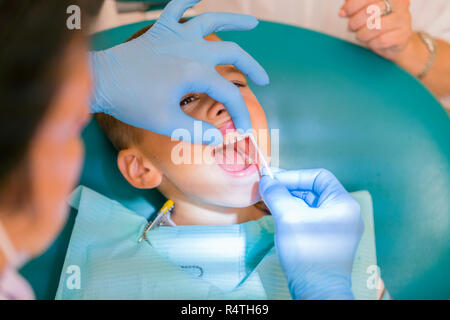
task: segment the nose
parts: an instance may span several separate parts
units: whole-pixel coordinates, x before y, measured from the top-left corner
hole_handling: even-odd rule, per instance
[[[221,119],[224,117],[230,117],[226,108],[223,104],[219,102],[215,102],[209,109],[207,112],[207,116],[208,120],[215,121],[213,120]]]

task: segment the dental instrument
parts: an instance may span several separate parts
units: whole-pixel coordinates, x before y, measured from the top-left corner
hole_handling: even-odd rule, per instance
[[[273,173],[268,165],[266,160],[262,152],[258,146],[255,139],[253,134],[251,133],[245,136],[248,136],[250,140],[253,144],[261,160],[263,167],[264,168],[265,168],[269,176],[273,179],[274,179]],[[259,171],[262,172],[262,169]]]
[[[146,236],[147,232],[149,232],[154,226],[157,227],[161,225],[166,220],[167,220],[168,215],[170,215],[174,207],[174,202],[171,200],[167,200],[162,207],[158,213],[158,214],[154,220],[149,222],[146,226],[144,230],[143,235],[139,238],[138,242],[142,242],[143,238],[146,242],[150,243]]]

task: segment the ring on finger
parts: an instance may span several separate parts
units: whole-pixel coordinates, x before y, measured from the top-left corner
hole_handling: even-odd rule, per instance
[[[391,14],[393,12],[392,7],[392,6],[389,0],[384,0],[386,8],[381,14],[381,16],[385,16]]]

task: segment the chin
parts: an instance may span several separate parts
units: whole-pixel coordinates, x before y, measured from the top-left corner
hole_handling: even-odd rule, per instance
[[[221,192],[215,197],[210,195],[207,199],[202,199],[202,201],[212,205],[224,207],[237,208],[243,208],[251,206],[261,201],[261,197],[259,193],[259,184],[260,183],[256,182],[248,185],[235,185],[234,188],[226,190],[224,187]]]
[[[252,206],[261,201],[261,197],[259,195],[257,198],[253,199],[250,200],[252,201],[245,200],[238,202],[234,201],[229,203],[226,205],[227,207],[238,208],[243,208]]]
[[[249,200],[250,199],[241,199],[243,200],[236,199],[238,200],[234,199],[210,200],[212,199],[205,200],[201,199],[203,200],[201,201],[211,205],[223,207],[234,208],[244,208],[252,206],[261,201],[261,197],[257,197],[257,198]]]

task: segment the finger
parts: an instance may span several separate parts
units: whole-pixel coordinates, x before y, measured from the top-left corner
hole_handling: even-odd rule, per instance
[[[295,191],[309,191],[313,193],[313,195],[305,195],[305,200],[310,206],[319,208],[324,205],[328,205],[335,202],[338,202],[344,198],[350,197],[348,193],[336,177],[329,171],[325,169],[309,169],[307,170],[303,170],[283,172],[275,175],[275,178],[279,181],[292,193]]]
[[[297,206],[309,208],[305,202],[296,200],[291,194],[285,186],[275,179],[273,179],[268,176],[263,176],[259,183],[259,188],[261,196],[267,206],[270,210],[274,218],[279,218],[291,211]]]
[[[239,89],[236,86],[213,70],[209,75],[202,74],[196,81],[193,81],[190,87],[191,88],[185,92],[194,92],[205,93],[215,100],[224,104],[233,121],[236,128],[246,132],[252,128],[251,125],[250,116],[247,107]]]
[[[317,195],[310,191],[291,191],[291,194],[296,197],[301,199],[306,202],[309,206],[314,208],[317,207],[317,203],[319,199],[319,198]]]
[[[379,1],[380,0],[347,0],[343,6],[342,5],[341,9],[345,14],[345,16],[350,17],[370,5],[375,3]]]
[[[304,169],[306,170],[288,171],[275,174],[275,178],[281,183],[290,191],[310,191],[314,193],[319,196],[325,192],[327,188],[337,189],[343,186],[332,173],[325,169]]]
[[[373,50],[376,51],[383,50],[397,46],[405,37],[405,31],[402,29],[397,29],[384,33],[373,39],[368,43],[368,47]]]
[[[367,26],[370,19],[374,18],[374,13],[374,12],[370,10],[367,9],[370,7],[366,7],[359,11],[349,18],[348,25],[348,29],[352,31],[356,31],[360,29],[365,26]],[[386,8],[384,1],[379,1],[373,4],[379,7],[379,13],[375,18],[377,18],[381,19],[381,14]]]
[[[254,17],[250,15],[239,14],[231,13],[216,13],[208,12],[200,15],[190,20],[187,24],[200,30],[201,36],[203,37],[208,35],[214,32],[226,31],[241,30],[250,30],[254,28],[259,24],[258,20]]]
[[[220,41],[218,42],[208,42],[208,45],[211,51],[214,55],[215,60],[214,61],[216,65],[224,65],[229,64],[233,65],[252,80],[256,84],[261,85],[265,85],[269,83],[269,78],[265,70],[260,64],[238,45],[233,42]]]
[[[187,142],[197,144],[214,145],[220,144],[224,141],[221,132],[214,126],[206,122],[195,119],[187,115],[180,109],[180,112],[171,116],[172,121],[165,127],[160,129],[164,132],[158,132],[179,140]],[[153,127],[151,131],[155,131]]]
[[[281,172],[285,172],[286,170],[281,168],[275,167],[269,167],[272,173],[275,174]],[[261,174],[264,175],[269,175],[269,173],[266,167],[265,166],[262,170]]]
[[[161,17],[157,20],[163,20],[170,21],[178,23],[178,22],[181,18],[185,12],[187,10],[200,1],[201,0],[171,0],[164,9],[160,16]]]
[[[393,14],[388,15],[381,18],[381,29],[370,29],[366,26],[357,31],[356,35],[358,40],[362,42],[367,43],[384,33],[391,31],[398,28],[401,24],[398,19],[397,14],[393,13]]]

